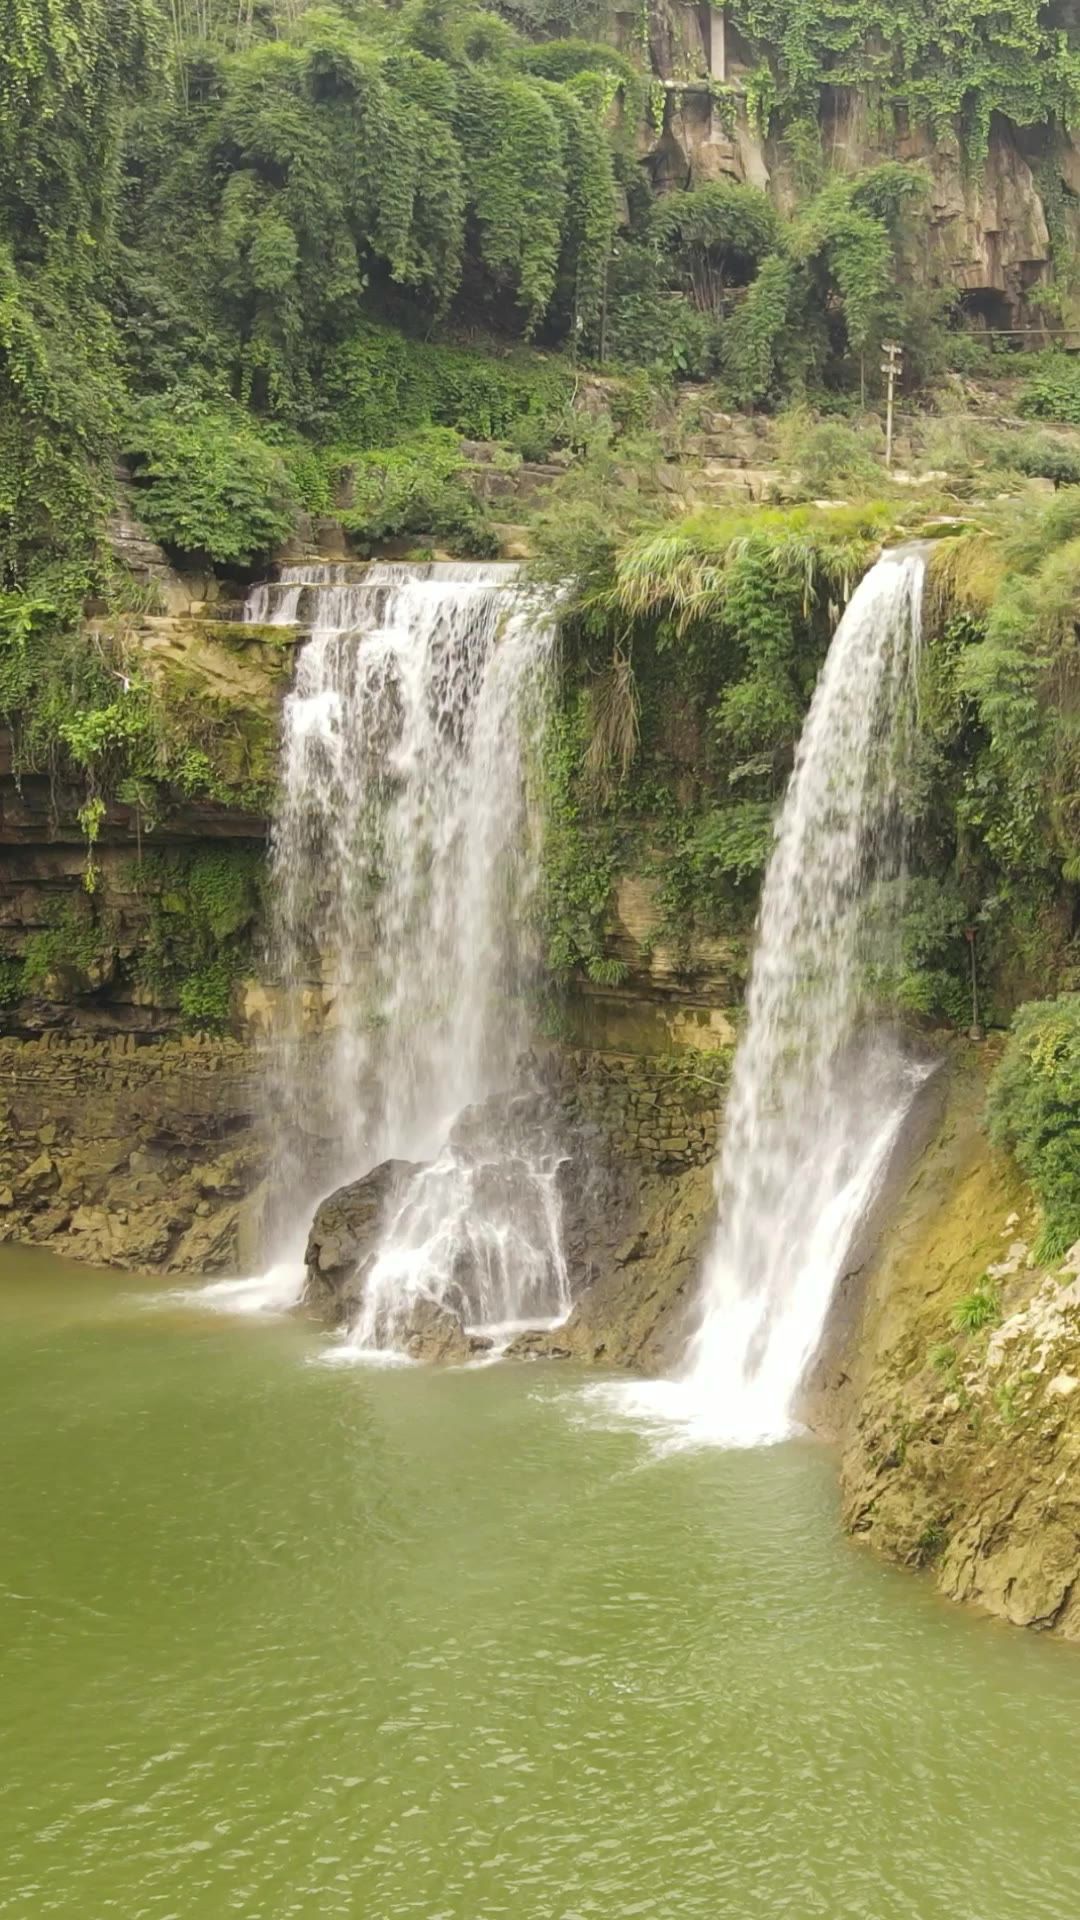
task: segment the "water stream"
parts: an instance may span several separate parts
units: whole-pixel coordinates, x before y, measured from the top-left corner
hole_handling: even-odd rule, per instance
[[[252,590],[248,619],[311,625],[285,709],[281,793],[272,851],[273,957],[283,996],[275,1051],[280,1264],[294,1270],[316,1196],[390,1158],[416,1164],[416,1173],[393,1208],[352,1341],[354,1352],[391,1347],[418,1296],[453,1302],[471,1324],[504,1332],[519,1324],[560,1318],[569,1305],[559,1232],[556,1143],[492,1099],[509,1091],[530,1033],[526,994],[534,963],[529,909],[537,862],[536,833],[525,795],[528,742],[541,723],[555,625],[548,609],[519,586],[516,568],[504,564],[391,564],[289,568],[279,582]],[[304,1045],[326,1013],[326,1033],[314,1050]]]

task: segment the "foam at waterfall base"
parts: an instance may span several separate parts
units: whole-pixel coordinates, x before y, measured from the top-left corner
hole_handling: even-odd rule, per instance
[[[303,1258],[293,1258],[278,1261],[259,1275],[213,1281],[199,1286],[175,1290],[169,1297],[188,1305],[226,1314],[274,1316],[290,1312],[300,1305],[304,1291],[305,1271]]]
[[[399,1349],[408,1338],[411,1317],[417,1304],[428,1303],[455,1316],[465,1334],[481,1339],[497,1354],[519,1332],[562,1325],[572,1307],[562,1242],[559,1179],[564,1157],[553,1144],[542,1101],[523,1095],[496,1097],[457,1116],[443,1148],[432,1163],[418,1168],[384,1221],[378,1250],[365,1282],[363,1300],[345,1346],[357,1358]]]

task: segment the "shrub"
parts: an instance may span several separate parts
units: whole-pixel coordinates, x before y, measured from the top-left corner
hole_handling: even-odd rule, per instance
[[[228,960],[221,958],[190,974],[179,988],[179,1005],[186,1025],[191,1029],[207,1031],[221,1031],[228,1023],[231,1009],[232,991],[235,973]]]
[[[1059,1259],[1080,1235],[1080,994],[1067,994],[1051,1000],[1022,1005],[1014,1018],[1010,1040],[990,1086],[987,1115],[992,1140],[1010,1149],[1033,1187],[1043,1209],[1043,1230],[1037,1253],[1042,1260]]]
[[[945,332],[942,348],[943,365],[952,372],[970,377],[988,377],[994,370],[994,352],[992,343],[977,333],[957,328]]]
[[[415,431],[441,425],[473,439],[510,439],[528,427],[536,441],[549,439],[572,394],[572,372],[564,360],[520,352],[500,357],[464,349],[415,341],[392,329],[365,323],[331,354],[326,370],[324,393],[335,436],[345,444],[360,449],[385,447]]]
[[[140,496],[139,509],[151,531],[165,545],[179,554],[205,557],[216,563],[246,566],[272,552],[285,538],[293,523],[293,499],[282,455],[259,438],[243,411],[214,410],[197,403],[168,399],[145,402],[133,409],[125,431],[123,449],[132,462]]]
[[[1038,434],[1010,443],[1003,443],[1000,455],[1003,464],[1022,474],[1051,480],[1056,487],[1080,485],[1080,446],[1070,445],[1048,434]]]
[[[983,1282],[954,1306],[951,1317],[953,1327],[958,1333],[972,1334],[998,1322],[1001,1317],[1000,1301],[997,1293]]]
[[[607,310],[602,339],[594,328],[596,352],[624,366],[647,367],[663,377],[705,378],[716,364],[719,336],[717,324],[709,314],[697,310],[682,294],[666,290],[654,250],[632,242],[619,242],[609,270]]]
[[[140,981],[158,995],[175,996],[186,1026],[214,1031],[228,1025],[233,984],[251,962],[252,942],[260,908],[261,855],[247,848],[224,847],[217,851],[148,854],[132,876],[148,919],[137,971]]]
[[[700,310],[719,314],[724,310],[726,288],[747,285],[761,261],[778,247],[781,229],[779,217],[767,195],[758,187],[719,180],[690,191],[666,195],[654,209],[651,225],[653,241],[661,252],[669,255],[679,278]]]
[[[1029,417],[1080,425],[1080,360],[1061,353],[1049,353],[1041,358],[1041,365],[1026,384],[1019,401],[1019,411]]]
[[[836,420],[814,422],[802,414],[795,414],[785,424],[782,447],[784,461],[797,475],[803,491],[812,496],[829,498],[846,493],[880,489],[883,479],[882,467],[878,455],[880,436],[872,430],[859,430]]]
[[[352,504],[340,513],[342,525],[359,543],[370,544],[401,536],[425,536],[450,542],[467,552],[485,557],[498,549],[483,509],[459,478],[463,464],[456,436],[447,429],[433,428],[392,447],[370,450],[347,462],[344,469],[352,494]]]

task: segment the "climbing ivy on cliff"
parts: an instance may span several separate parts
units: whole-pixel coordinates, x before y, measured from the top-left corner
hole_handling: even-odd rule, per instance
[[[594,92],[587,105],[588,51],[582,51],[566,76],[532,72],[521,61],[515,32],[473,7],[428,4],[393,13],[384,8],[310,8],[277,20],[275,37],[238,48],[204,40],[185,45],[164,133],[129,149],[129,189],[125,204],[124,327],[136,383],[176,378],[176,327],[187,326],[189,373],[212,386],[223,381],[255,410],[319,429],[326,418],[320,379],[325,355],[348,338],[366,307],[426,327],[450,314],[497,317],[503,331],[569,337],[596,311],[614,228],[614,138],[622,77],[597,49]]]
[[[996,1142],[1011,1149],[1043,1207],[1043,1225],[1036,1257],[1049,1263],[1059,1261],[1080,1236],[1080,995],[1069,993],[1049,1001],[1022,1006],[1016,1014],[1007,1048],[991,1083],[988,1105],[989,1130]]]
[[[47,577],[49,593],[75,608],[87,583],[88,559],[99,535],[118,386],[108,295],[128,98],[158,71],[160,15],[150,0],[6,0],[0,8],[0,590]]]
[[[1055,118],[1068,127],[1080,120],[1080,55],[1051,7],[1036,0],[1005,0],[990,8],[975,0],[930,0],[924,5],[889,5],[883,0],[852,0],[840,7],[824,7],[819,0],[733,0],[727,12],[736,28],[760,54],[772,82],[760,97],[789,114],[816,113],[823,87],[848,87],[859,90],[883,116],[901,110],[941,138],[959,128],[969,163],[978,166],[986,152],[992,115],[997,111],[1023,127]]]

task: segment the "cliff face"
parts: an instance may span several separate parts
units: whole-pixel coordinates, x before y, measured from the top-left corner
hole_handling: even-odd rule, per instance
[[[100,805],[91,833],[86,829],[86,789],[40,758],[21,765],[12,736],[0,729],[0,960],[4,972],[0,1006],[8,1029],[32,1033],[53,1026],[82,1030],[163,1033],[180,1026],[177,992],[194,960],[190,921],[212,902],[191,896],[198,863],[226,889],[230,868],[251,874],[249,919],[254,920],[260,863],[268,833],[268,805],[276,773],[280,710],[299,633],[244,625],[197,605],[182,613],[124,619],[124,657],[157,702],[163,726],[176,726],[191,773],[190,790],[174,785],[165,804],[122,789]],[[238,934],[217,917],[203,932]],[[85,644],[96,644],[91,621]]]
[[[993,116],[984,166],[966,167],[958,136],[935,138],[927,128],[912,125],[888,133],[873,112],[867,92],[848,87],[824,88],[819,111],[820,150],[830,166],[853,172],[887,158],[917,163],[928,176],[929,194],[904,264],[912,285],[958,290],[970,322],[981,327],[1039,327],[1041,313],[1031,297],[1052,278],[1054,250],[1047,210],[1050,201],[1060,228],[1055,244],[1071,250],[1080,242],[1080,148],[1072,138],[1040,128],[1018,128],[998,113]],[[669,191],[727,178],[764,188],[788,209],[796,198],[791,152],[782,133],[764,134],[755,122],[747,86],[756,63],[720,9],[670,0],[653,0],[649,10],[648,57],[664,91],[659,127],[642,135],[642,158],[658,190]],[[616,34],[627,51],[635,47],[636,17],[618,15]],[[1057,325],[1077,319],[1069,302]]]
[[[840,1362],[844,1521],[854,1536],[904,1565],[927,1568],[946,1597],[973,1603],[1011,1622],[1080,1638],[1080,1281],[1080,1248],[1056,1272],[1043,1271],[1032,1254],[1036,1225],[1033,1204],[1011,1164],[991,1149],[981,1125],[986,1079],[986,1059],[960,1055],[950,1064],[946,1105],[939,1127],[903,1191],[864,1282],[861,1308],[850,1323]]]

